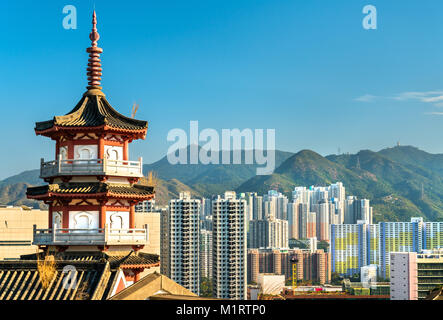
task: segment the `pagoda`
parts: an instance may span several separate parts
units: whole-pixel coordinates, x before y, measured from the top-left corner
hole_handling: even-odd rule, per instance
[[[96,27],[97,23],[96,14],[94,10],[92,22],[92,30],[90,34],[91,46],[86,50],[89,54],[87,71],[88,83],[87,90],[73,109],[64,116],[56,116],[50,120],[36,123],[35,133],[55,140],[55,159],[50,161],[41,160],[40,176],[48,185],[27,188],[27,198],[44,201],[48,205],[49,229],[34,229],[33,243],[45,252],[69,253],[84,252],[107,256],[117,253],[124,256],[131,253],[139,259],[124,270],[128,280],[137,281],[137,275],[146,268],[152,266],[152,256],[149,262],[144,263],[142,257],[136,254],[148,243],[148,227],[135,229],[135,206],[139,201],[154,199],[154,187],[137,183],[143,177],[141,157],[135,161],[129,160],[129,144],[136,139],[146,139],[148,122],[123,116],[111,106],[102,90],[101,83],[102,70],[100,56],[103,51],[97,44],[100,37]]]

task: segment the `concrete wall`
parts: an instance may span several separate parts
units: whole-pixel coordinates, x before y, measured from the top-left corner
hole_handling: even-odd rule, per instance
[[[25,210],[20,207],[13,207],[9,208],[0,208],[0,260],[9,259],[16,259],[20,257],[20,255],[36,253],[37,251],[37,246],[31,245],[33,236],[33,225],[36,224],[38,228],[48,228],[48,211],[44,210]]]

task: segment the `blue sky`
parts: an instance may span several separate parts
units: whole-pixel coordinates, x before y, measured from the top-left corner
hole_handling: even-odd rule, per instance
[[[399,143],[414,145],[432,153],[443,153],[441,138],[443,120],[443,1],[398,0],[382,1],[265,0],[112,1],[96,0],[95,5],[101,38],[103,74],[102,85],[109,102],[122,113],[128,115],[135,100],[140,106],[137,117],[149,121],[150,128],[146,140],[133,143],[131,151],[133,160],[142,155],[146,163],[156,161],[165,154],[171,143],[166,140],[168,131],[174,128],[189,130],[189,120],[199,120],[200,128],[251,128],[276,129],[276,149],[291,151],[311,149],[325,155],[340,151],[353,153],[361,149],[378,150]],[[3,152],[0,169],[0,179],[39,166],[39,158],[53,159],[54,143],[47,138],[36,137],[33,130],[35,121],[42,121],[69,112],[85,92],[88,38],[93,1],[2,1],[0,5],[0,89],[1,103],[0,132],[3,137]],[[368,4],[377,6],[378,30],[362,29],[363,7]],[[77,6],[77,30],[64,30],[62,8],[68,4]]]

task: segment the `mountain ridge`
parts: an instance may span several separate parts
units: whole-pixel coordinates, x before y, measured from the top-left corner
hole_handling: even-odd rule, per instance
[[[392,148],[386,148],[379,151],[361,150],[355,154],[346,154],[322,156],[314,151],[305,149],[296,153],[276,151],[276,168],[273,174],[268,176],[256,176],[255,171],[258,165],[204,165],[200,164],[170,165],[166,156],[153,163],[143,165],[144,174],[152,170],[159,177],[157,189],[157,203],[165,205],[171,197],[177,197],[179,192],[183,190],[189,191],[196,197],[208,197],[229,190],[240,192],[252,192],[265,193],[270,189],[278,190],[290,196],[294,186],[326,185],[340,181],[345,185],[347,194],[370,199],[376,221],[406,221],[413,216],[421,216],[428,220],[443,221],[443,154],[431,154],[412,146],[399,146]],[[38,178],[39,170],[28,170],[0,181],[0,201],[15,204],[25,203],[26,198],[23,199],[23,191],[27,185],[40,185],[44,183]],[[26,202],[32,206],[37,204]]]

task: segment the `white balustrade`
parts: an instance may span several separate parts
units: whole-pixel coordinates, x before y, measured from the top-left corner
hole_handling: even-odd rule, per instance
[[[139,161],[121,160],[99,159],[68,159],[56,160],[45,162],[41,159],[40,177],[43,178],[65,175],[105,175],[120,176],[141,177],[143,176],[142,167],[142,157]]]
[[[105,228],[89,229],[75,229],[57,228],[55,225],[53,229],[37,229],[35,224],[34,226],[33,233],[33,244],[38,245],[116,245],[120,244],[125,245],[143,245],[147,243],[148,239],[148,233],[147,228],[143,229],[111,229],[106,226]]]

